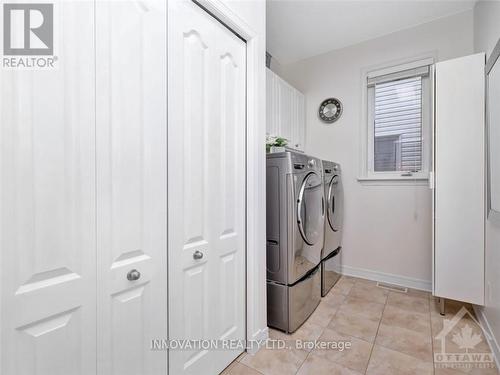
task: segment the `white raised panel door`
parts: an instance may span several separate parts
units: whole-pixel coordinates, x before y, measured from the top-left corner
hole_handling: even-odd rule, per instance
[[[166,154],[166,6],[164,0],[98,1],[96,7],[97,80],[97,183],[98,325],[97,334],[98,364],[97,373],[103,375],[164,375],[167,370],[167,355],[165,351],[151,351],[151,340],[167,338],[167,267]]]
[[[186,1],[172,1],[169,6],[168,140],[169,254],[169,340],[182,339],[245,340],[245,94],[246,44],[194,3]],[[219,374],[242,350],[195,350],[169,350],[170,374]]]
[[[484,108],[484,72],[485,58],[483,53],[437,63],[435,68],[436,82],[435,155],[435,203],[434,294],[438,296],[480,305],[484,304],[484,221],[485,217],[484,204],[484,137],[485,133]]]
[[[93,22],[94,6],[92,2],[55,2],[54,7],[54,25],[62,31],[58,43],[59,69],[43,71],[0,71],[0,148],[1,172],[0,197],[1,227],[0,281],[1,301],[0,326],[1,338],[0,371],[1,375],[82,375],[95,374],[96,366],[95,334],[96,330],[95,275],[96,262],[95,235],[95,179],[94,66]]]

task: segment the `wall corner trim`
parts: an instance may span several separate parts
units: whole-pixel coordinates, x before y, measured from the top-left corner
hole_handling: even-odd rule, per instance
[[[497,339],[494,334],[484,312],[484,308],[480,306],[474,305],[473,306],[474,311],[480,323],[489,346],[492,352],[497,368],[500,368],[500,347],[498,343]]]

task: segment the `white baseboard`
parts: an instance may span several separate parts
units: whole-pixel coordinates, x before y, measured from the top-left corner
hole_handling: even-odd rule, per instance
[[[500,347],[497,340],[485,315],[483,308],[479,306],[473,305],[474,313],[475,311],[476,316],[481,324],[481,326],[485,333],[485,336],[487,340],[493,355],[496,363],[497,369],[500,368]]]
[[[370,270],[359,268],[342,265],[341,268],[341,274],[365,279],[387,283],[399,286],[404,287],[426,291],[432,291],[432,283],[431,281],[412,278]]]
[[[256,354],[259,349],[263,346],[265,342],[269,337],[269,331],[268,327],[265,327],[254,334],[250,340],[252,340],[252,341],[251,345],[248,345],[247,349],[247,353],[252,355]]]

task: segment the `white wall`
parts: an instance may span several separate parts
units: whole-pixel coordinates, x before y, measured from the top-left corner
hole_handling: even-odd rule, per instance
[[[249,294],[247,300],[247,339],[258,339],[267,338],[267,317],[266,308],[267,304],[266,295],[266,250],[265,228],[266,222],[265,207],[265,123],[266,119],[265,52],[266,30],[266,7],[265,0],[221,0],[226,5],[246,23],[257,34],[258,52],[256,65],[258,66],[258,81],[255,88],[255,95],[258,99],[258,111],[259,117],[256,122],[260,127],[251,130],[256,138],[260,140],[255,149],[249,151],[258,161],[256,170],[248,171],[254,188],[248,190],[248,194],[254,194],[253,201],[259,202],[253,207],[248,207],[248,210],[253,210],[253,220],[248,223],[247,236],[253,236],[252,243],[257,245],[253,248],[248,248],[247,252],[253,252],[251,259],[254,263],[247,266],[251,273],[247,279],[247,289]]]
[[[486,306],[483,310],[484,315],[497,341],[497,351],[500,340],[500,225],[487,221],[486,228]],[[500,36],[500,2],[496,1],[479,1],[474,8],[474,48],[476,52],[486,52],[488,58],[491,53]]]
[[[431,190],[426,186],[413,186],[397,184],[378,186],[363,184],[357,181],[360,164],[360,129],[365,125],[362,121],[362,91],[364,87],[362,80],[362,71],[367,68],[432,52],[437,55],[439,61],[473,53],[473,11],[462,13],[346,48],[280,67],[280,74],[306,95],[306,152],[327,159],[340,162],[342,166],[345,195],[345,228],[343,244],[343,262],[347,272],[365,270],[394,275],[403,283],[427,288],[431,287]],[[339,98],[344,103],[344,112],[340,120],[332,125],[324,125],[318,119],[316,112],[320,101],[331,96]]]
[[[271,62],[270,70],[271,70],[278,75],[283,77],[284,74],[283,69],[284,69],[283,66],[276,58],[272,57]]]
[[[475,52],[485,52],[488,58],[497,42],[500,37],[500,1],[478,1],[475,6],[474,11],[474,48]]]

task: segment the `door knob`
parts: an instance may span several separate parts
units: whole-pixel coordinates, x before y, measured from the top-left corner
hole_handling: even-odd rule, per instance
[[[200,251],[199,252],[198,250],[193,253],[193,259],[197,260],[202,259],[204,254]]]
[[[134,269],[131,269],[127,274],[127,279],[130,281],[135,281],[139,279],[141,275],[141,274],[138,270]]]

